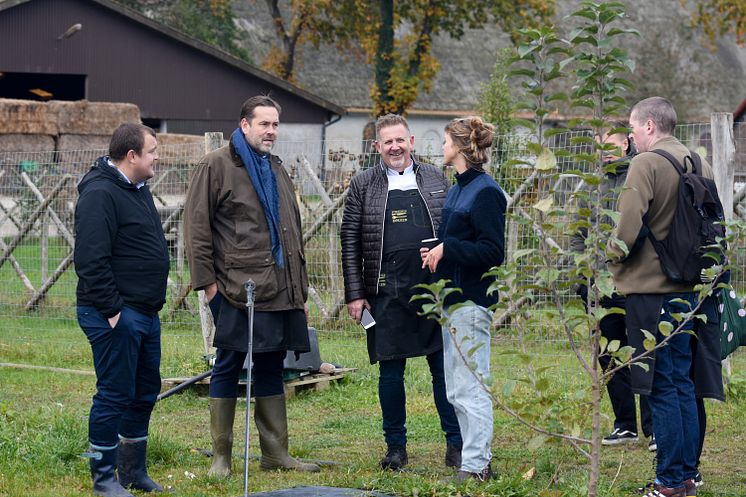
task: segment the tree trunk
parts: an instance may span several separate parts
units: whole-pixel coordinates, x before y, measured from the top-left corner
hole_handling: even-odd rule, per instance
[[[601,441],[600,431],[601,425],[601,389],[598,358],[599,354],[599,344],[600,330],[597,325],[595,332],[591,339],[591,345],[592,349],[591,358],[591,391],[592,413],[591,454],[590,462],[591,466],[589,475],[588,488],[588,497],[596,497],[598,494],[598,484],[600,473],[600,463]]]
[[[375,60],[375,87],[376,91],[375,100],[375,106],[377,117],[387,112],[387,105],[391,100],[389,93],[389,87],[391,75],[393,69],[394,33],[393,17],[394,11],[393,0],[381,0],[380,5],[381,23],[379,31],[379,36]]]

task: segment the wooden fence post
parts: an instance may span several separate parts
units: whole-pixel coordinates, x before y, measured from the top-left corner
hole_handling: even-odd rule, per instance
[[[213,338],[215,333],[215,327],[204,290],[199,290],[198,293],[200,319],[205,353],[208,358],[214,357],[215,349],[212,345]],[[223,143],[223,136],[222,132],[209,132],[204,135],[205,154],[222,147]]]
[[[711,130],[713,155],[712,164],[716,186],[723,206],[726,221],[733,220],[734,206],[735,144],[733,129],[733,115],[729,113],[712,113],[711,118]],[[728,376],[732,376],[732,365],[729,357],[722,362]]]

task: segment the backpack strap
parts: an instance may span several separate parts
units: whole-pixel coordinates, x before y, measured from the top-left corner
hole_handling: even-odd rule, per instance
[[[656,149],[649,151],[661,156],[667,159],[671,164],[680,176],[684,174],[686,170],[680,163],[677,159],[676,159],[668,152],[664,150],[660,149]]]
[[[691,163],[694,174],[701,176],[702,175],[701,158],[696,152],[690,151],[690,155],[686,156],[684,160],[686,166],[687,161]]]
[[[690,150],[688,155],[684,157],[684,166],[669,153],[667,151],[660,149],[655,149],[650,151],[667,159],[673,166],[680,175],[684,174],[686,171],[686,167],[687,162],[692,164],[692,170],[695,175],[701,176],[702,173],[701,160],[700,156],[695,152]]]
[[[658,242],[648,224],[648,212],[646,212],[642,219],[642,226],[635,243],[635,248],[639,248],[645,238],[649,238],[655,247]],[[654,149],[649,151],[665,158],[674,168],[681,178],[686,171],[685,167],[681,165],[681,163],[667,151],[660,149]],[[696,174],[700,174],[701,170],[701,159],[697,153],[690,151],[690,155],[685,156],[685,164],[687,160],[691,161],[693,170]]]

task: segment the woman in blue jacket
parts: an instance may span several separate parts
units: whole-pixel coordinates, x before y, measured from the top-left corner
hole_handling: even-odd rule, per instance
[[[473,478],[483,481],[493,477],[491,466],[491,444],[493,432],[493,408],[491,399],[483,383],[489,378],[491,307],[499,301],[496,292],[488,295],[487,291],[494,278],[482,278],[483,274],[503,262],[506,198],[501,188],[483,168],[489,157],[488,150],[494,138],[494,127],[478,117],[454,119],[446,126],[443,153],[444,163],[455,168],[456,184],[450,189],[442,213],[442,221],[437,235],[441,243],[430,250],[422,247],[423,266],[438,274],[435,278],[451,280],[449,285],[463,290],[449,295],[445,303],[447,325],[443,327],[444,364],[447,395],[456,412],[463,438],[462,463],[454,481],[458,482]],[[453,310],[453,304],[466,303]],[[481,380],[475,379],[472,369]]]

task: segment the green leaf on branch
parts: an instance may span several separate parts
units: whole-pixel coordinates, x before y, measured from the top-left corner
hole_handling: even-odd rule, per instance
[[[628,346],[621,347],[614,355],[615,359],[622,363],[628,362],[631,358],[635,350],[632,346],[626,345]]]
[[[540,448],[544,445],[548,438],[545,434],[538,434],[529,441],[527,445],[528,449],[532,451],[536,450]]]
[[[504,383],[502,391],[504,397],[508,397],[512,396],[516,388],[517,384],[518,383],[514,380],[510,379]]]
[[[547,285],[550,285],[557,281],[560,275],[560,271],[556,269],[552,268],[544,268],[537,272],[537,277]]]
[[[513,252],[512,257],[513,261],[517,261],[522,258],[532,254],[536,253],[537,249],[520,249]]]
[[[661,334],[666,337],[670,335],[674,328],[673,324],[667,321],[660,321],[658,324],[658,329]]]
[[[536,384],[535,388],[540,392],[545,392],[549,389],[550,383],[548,379],[546,378],[540,378],[536,383]]]
[[[654,335],[647,330],[641,330],[645,338],[643,342],[643,346],[646,351],[652,350],[657,345],[657,341]]]
[[[602,296],[607,297],[611,297],[614,292],[614,286],[613,279],[610,274],[606,273],[599,276],[596,280],[595,284]]]
[[[550,211],[554,203],[552,195],[541,200],[532,206],[534,208],[546,214]]]
[[[537,158],[536,166],[535,166],[538,171],[551,171],[557,168],[557,161],[555,156],[553,152],[549,148],[543,147],[540,154]]]
[[[599,339],[599,345],[600,351],[603,355],[608,349],[607,348],[608,344],[608,340],[606,337],[602,336]]]
[[[647,372],[649,372],[650,368],[649,364],[642,362],[638,362],[640,361],[632,363],[633,366],[641,367],[640,368]]]

